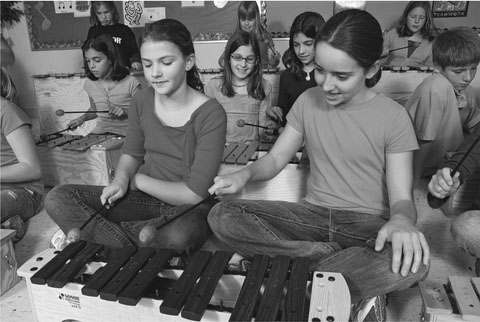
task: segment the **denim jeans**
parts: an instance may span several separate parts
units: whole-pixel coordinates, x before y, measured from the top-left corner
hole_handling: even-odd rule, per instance
[[[180,217],[176,218],[183,210],[188,209],[189,205],[173,206],[142,192],[129,190],[125,195],[106,211],[104,215],[98,215],[81,231],[81,238],[90,241],[113,247],[122,247],[132,245],[171,249],[179,251],[192,251],[200,247],[211,234],[206,219],[211,205],[202,205]],[[80,227],[93,214],[102,207],[100,197],[104,187],[100,186],[78,185],[62,185],[54,188],[48,193],[45,199],[45,208],[48,214],[66,234],[71,228]],[[139,232],[147,223],[160,228],[156,230],[152,241],[147,245],[142,245],[139,240]]]
[[[1,221],[2,223],[12,217],[18,215],[24,220],[26,220],[34,216],[40,209],[42,202],[43,194],[36,191],[25,186],[2,185],[0,202],[1,210]]]
[[[296,203],[276,201],[233,200],[219,203],[212,208],[208,217],[209,225],[218,239],[243,256],[250,257],[255,254],[282,255],[293,257],[308,257],[311,261],[310,270],[342,273],[348,283],[353,302],[407,288],[426,277],[429,268],[422,264],[420,270],[414,274],[410,272],[406,277],[391,272],[392,254],[390,244],[381,251],[377,252],[373,248],[378,230],[388,221],[380,216],[332,209],[314,205],[303,201]]]

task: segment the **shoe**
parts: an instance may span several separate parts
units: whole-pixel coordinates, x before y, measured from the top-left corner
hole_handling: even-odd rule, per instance
[[[387,299],[386,295],[382,295],[370,299],[362,300],[352,306],[351,321],[354,322],[386,322],[386,309]]]
[[[13,242],[17,242],[21,240],[24,236],[26,232],[26,225],[24,221],[19,215],[16,215],[4,221],[1,225],[2,228],[7,229],[15,230],[16,231],[16,235],[12,238]]]
[[[65,233],[60,229],[59,228],[52,236],[50,242],[50,247],[55,249],[58,250],[62,250],[66,247],[67,243],[67,237]]]

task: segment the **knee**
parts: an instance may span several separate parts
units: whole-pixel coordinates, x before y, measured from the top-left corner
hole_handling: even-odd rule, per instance
[[[480,225],[480,210],[471,210],[473,211],[468,211],[461,214],[457,217],[453,219],[451,226],[451,233],[454,240],[458,242],[460,240],[468,240],[471,238],[468,236],[474,236],[478,233],[478,229]]]

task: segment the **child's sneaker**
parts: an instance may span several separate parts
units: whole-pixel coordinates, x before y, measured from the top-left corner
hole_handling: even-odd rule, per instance
[[[5,229],[11,229],[16,231],[16,235],[12,238],[13,242],[17,242],[21,240],[24,236],[26,232],[26,227],[25,223],[22,218],[18,215],[15,215],[7,220],[1,224],[1,227]]]
[[[53,235],[50,242],[50,247],[55,249],[58,250],[63,250],[67,244],[66,236],[64,232],[60,229],[53,234]]]

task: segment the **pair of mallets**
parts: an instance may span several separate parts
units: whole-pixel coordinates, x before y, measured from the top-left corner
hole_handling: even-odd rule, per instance
[[[167,224],[179,218],[188,213],[202,204],[207,203],[213,201],[215,196],[214,194],[210,194],[209,196],[195,204],[186,209],[175,216],[163,222],[159,226],[149,225],[144,226],[140,231],[139,236],[139,240],[142,245],[147,245],[154,237],[156,231]],[[99,210],[94,213],[78,228],[73,228],[68,231],[67,235],[67,239],[68,243],[77,242],[81,237],[81,231],[98,215],[103,215],[109,208],[107,201]]]

